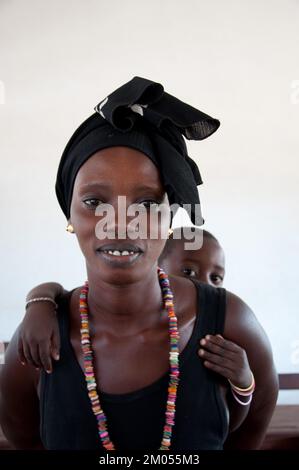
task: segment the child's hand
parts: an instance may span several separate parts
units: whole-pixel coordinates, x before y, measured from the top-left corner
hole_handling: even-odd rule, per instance
[[[225,339],[220,335],[206,335],[200,342],[201,347],[198,352],[199,355],[203,360],[206,367],[220,374],[237,386],[241,388],[246,388],[250,386],[252,378],[248,361],[246,351],[239,346],[237,344]]]
[[[18,346],[19,358],[23,365],[30,364],[37,368],[44,368],[48,373],[52,372],[52,358],[59,361],[60,337],[58,323],[56,316],[56,312],[52,304],[48,302],[39,302],[29,305],[24,318],[20,327]]]

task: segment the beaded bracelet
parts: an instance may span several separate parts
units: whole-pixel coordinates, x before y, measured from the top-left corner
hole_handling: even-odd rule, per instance
[[[48,297],[37,297],[39,298],[34,298],[29,300],[26,302],[25,309],[27,309],[29,305],[36,302],[44,301],[51,302],[54,306],[56,310],[58,308],[58,306],[54,300],[52,298]]]

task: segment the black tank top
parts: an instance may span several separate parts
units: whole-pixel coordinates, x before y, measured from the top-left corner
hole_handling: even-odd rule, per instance
[[[171,447],[171,451],[175,452],[222,449],[228,430],[228,419],[225,405],[220,390],[221,377],[204,367],[197,353],[200,339],[207,334],[223,334],[226,296],[224,289],[212,287],[192,279],[197,289],[198,301],[197,314],[192,334],[180,357],[180,379],[177,398],[175,422]],[[86,449],[103,450],[97,430],[96,418],[93,414],[87,392],[85,378],[70,341],[69,330],[69,304],[71,292],[59,300],[58,317],[61,339],[60,361],[55,362],[52,374],[41,373],[40,394],[41,438],[46,449],[88,450]],[[107,418],[109,434],[117,450],[124,452],[131,451],[156,451],[160,446],[165,418],[165,412],[169,374],[167,373],[155,382],[139,390],[123,394],[99,393],[100,401]]]

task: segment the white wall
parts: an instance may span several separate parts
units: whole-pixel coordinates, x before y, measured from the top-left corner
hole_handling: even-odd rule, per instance
[[[298,273],[299,224],[298,215],[298,181],[299,64],[298,59],[299,29],[299,2],[294,0],[184,0],[119,1],[83,0],[0,0],[0,109],[1,261],[2,307],[0,315],[0,339],[9,339],[23,315],[25,294],[33,285],[48,280],[61,281],[67,289],[81,283],[85,278],[84,264],[74,238],[65,233],[65,221],[55,199],[54,184],[58,162],[65,143],[79,123],[93,112],[93,106],[114,89],[135,75],[147,77],[162,83],[167,91],[221,120],[222,127],[210,140],[189,144],[190,154],[199,164],[204,181],[200,191],[206,225],[222,242],[227,258],[226,287],[241,296],[253,309],[270,337],[278,370],[283,373],[299,370]]]

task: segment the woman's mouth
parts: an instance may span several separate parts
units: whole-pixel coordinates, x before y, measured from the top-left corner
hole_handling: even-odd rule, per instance
[[[117,267],[121,266],[123,267],[128,266],[134,263],[137,259],[141,257],[143,253],[143,251],[137,247],[127,247],[115,249],[111,247],[101,247],[100,249],[96,250],[99,255],[108,263],[113,266]]]

